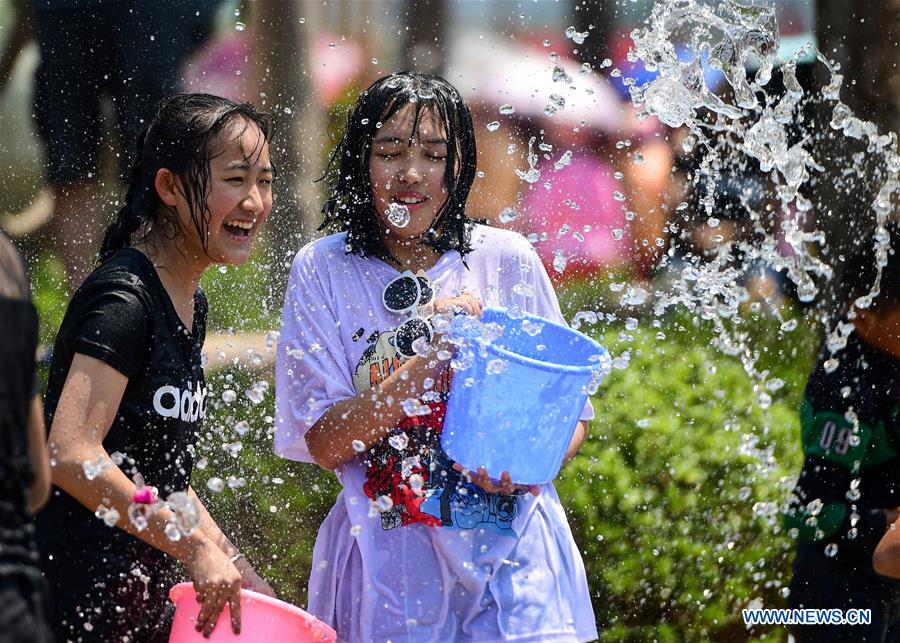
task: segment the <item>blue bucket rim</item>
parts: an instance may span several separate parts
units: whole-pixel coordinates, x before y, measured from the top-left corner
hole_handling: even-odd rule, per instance
[[[498,346],[492,342],[486,343],[480,340],[475,340],[480,344],[485,347],[487,351],[507,360],[524,365],[556,373],[585,374],[599,369],[601,365],[599,361],[593,364],[582,366],[567,365],[547,362],[524,356]],[[559,329],[574,333],[598,348],[597,354],[605,356],[609,352],[598,342],[577,330],[563,324],[523,311],[520,316],[544,324],[554,326]],[[486,307],[483,312],[497,312],[509,316],[506,308],[496,307]],[[509,318],[515,321],[520,318]]]

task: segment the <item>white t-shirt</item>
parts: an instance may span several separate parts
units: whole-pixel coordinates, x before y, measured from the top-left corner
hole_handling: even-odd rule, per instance
[[[440,449],[440,433],[450,380],[448,371],[423,398],[432,413],[406,418],[391,436],[334,471],[344,488],[317,535],[309,588],[309,611],[338,630],[341,641],[492,640],[589,640],[598,637],[584,569],[553,484],[543,485],[540,496],[487,494],[461,477]],[[287,291],[276,365],[277,407],[275,449],[284,458],[313,462],[303,436],[331,405],[378,384],[401,364],[393,346],[393,331],[404,317],[384,309],[383,288],[400,273],[382,260],[345,253],[346,234],[336,234],[302,247],[294,260]],[[472,232],[473,251],[463,261],[456,251],[445,253],[427,273],[439,298],[474,291],[486,306],[512,306],[564,324],[548,275],[530,244],[517,233],[478,225]],[[594,411],[588,402],[581,419],[591,419]]]

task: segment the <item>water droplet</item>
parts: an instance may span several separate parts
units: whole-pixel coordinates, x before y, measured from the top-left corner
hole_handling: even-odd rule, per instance
[[[239,22],[236,22],[234,26],[235,30],[239,32],[243,32],[246,28],[246,24],[242,22],[238,21]]]
[[[827,557],[833,558],[837,555],[839,547],[837,543],[829,543],[825,548],[825,552],[824,552]]]
[[[391,447],[399,451],[406,449],[409,439],[407,434],[403,432],[389,436],[388,441]]]
[[[106,456],[98,456],[95,461],[85,460],[82,464],[84,474],[88,481],[92,481],[113,465]]]
[[[421,404],[419,400],[414,398],[409,398],[403,401],[402,406],[404,413],[409,417],[428,415],[431,413],[431,408],[427,405]]]
[[[498,121],[492,121],[486,124],[486,126],[487,130],[492,132],[497,130],[500,126],[500,122]]]
[[[94,515],[99,519],[103,521],[106,526],[110,527],[114,527],[117,523],[120,517],[119,512],[113,508],[109,508],[102,504],[97,507]]]
[[[397,203],[389,203],[388,211],[386,213],[389,222],[396,228],[405,228],[410,222],[410,216],[408,207]]]
[[[785,332],[790,332],[794,330],[798,327],[798,322],[795,318],[790,320],[786,321],[781,324],[780,329]]]
[[[515,107],[511,104],[507,104],[500,105],[499,112],[502,115],[510,115],[515,113]]]
[[[558,273],[562,274],[565,270],[567,266],[568,259],[564,253],[563,249],[555,249],[552,264],[553,269]]]
[[[378,59],[374,57],[372,58],[371,59],[371,64],[376,65],[378,64]]]
[[[515,210],[512,208],[507,207],[502,210],[499,215],[498,219],[500,223],[508,223],[515,220],[518,216]]]
[[[231,389],[228,389],[222,392],[221,399],[226,403],[232,403],[237,399],[237,395],[235,391]]]
[[[382,495],[373,501],[373,508],[379,513],[383,513],[389,511],[393,508],[393,502],[391,498],[386,495]]]
[[[565,69],[561,66],[558,65],[554,67],[552,74],[552,80],[555,82],[564,82],[568,84],[572,84],[572,78],[566,73]]]
[[[533,286],[525,282],[519,282],[513,286],[512,291],[514,294],[525,297],[535,297],[535,290]]]
[[[423,476],[420,474],[415,473],[409,476],[409,485],[412,490],[417,492],[423,490],[425,482]]]
[[[549,104],[544,109],[544,115],[551,116],[564,109],[566,101],[564,97],[558,94],[550,94],[549,99]]]
[[[571,151],[567,150],[561,156],[554,164],[554,170],[557,171],[561,170],[565,167],[571,165],[572,161],[573,155]]]
[[[265,390],[258,386],[254,386],[249,389],[245,391],[245,396],[254,404],[258,404],[262,402],[264,398]]]
[[[538,155],[533,149],[533,145],[537,138],[533,136],[529,139],[527,160],[529,167],[528,171],[523,171],[517,168],[514,171],[519,178],[529,183],[534,183],[540,180],[541,174],[540,170],[536,168],[538,161]]]
[[[499,358],[495,358],[497,359],[490,360],[487,364],[486,370],[488,374],[493,375],[500,374],[504,372],[507,368],[507,364],[505,360]]]
[[[212,477],[207,481],[206,485],[209,490],[217,493],[223,490],[225,485],[223,480],[218,477]]]
[[[352,441],[351,445],[354,451],[358,453],[362,453],[362,452],[366,451],[366,447],[365,443],[360,440],[356,439]]]

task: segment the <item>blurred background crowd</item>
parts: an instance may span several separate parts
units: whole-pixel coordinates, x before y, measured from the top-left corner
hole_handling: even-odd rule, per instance
[[[694,185],[698,163],[694,139],[660,124],[655,118],[637,119],[628,88],[653,76],[629,57],[630,34],[650,14],[651,0],[538,2],[456,0],[310,1],[268,0],[11,0],[0,4],[0,143],[5,161],[0,172],[0,225],[21,243],[31,261],[48,261],[61,290],[72,292],[97,252],[97,237],[121,195],[125,154],[158,97],[176,90],[203,91],[249,101],[275,113],[279,121],[278,163],[282,181],[264,259],[274,301],[278,300],[289,256],[316,233],[321,200],[319,178],[328,152],[336,141],[352,97],[377,77],[404,67],[441,74],[458,86],[475,110],[480,170],[469,202],[470,215],[529,235],[558,286],[609,275],[644,283],[683,268],[685,257],[709,256],[720,243],[751,234],[745,214],[767,208],[761,177],[737,168],[721,173],[710,220],[702,184]],[[866,34],[897,22],[897,3],[867,3],[851,18],[839,2],[782,0],[765,3],[776,7],[783,59],[789,57],[808,41],[861,73],[845,87],[847,102],[890,130],[897,126],[896,47],[890,45],[890,28],[871,39]],[[791,296],[790,286],[779,274],[747,264],[743,278],[749,290],[762,300]],[[810,88],[815,81],[814,53],[800,57],[800,82]],[[707,84],[715,91],[725,84],[721,73],[706,66]]]
[[[777,254],[792,251],[779,234],[781,217],[797,217],[801,229],[823,229],[830,241],[820,251],[840,271],[841,242],[856,233],[840,223],[870,210],[871,195],[847,189],[840,171],[823,172],[814,189],[828,211],[782,212],[759,170],[723,163],[712,195],[699,180],[700,146],[686,131],[637,117],[628,88],[652,75],[629,57],[632,30],[641,26],[655,3],[646,0],[0,0],[0,225],[23,251],[31,269],[44,346],[53,339],[72,291],[87,272],[123,193],[122,163],[156,100],[170,91],[202,91],[250,102],[277,115],[275,208],[252,260],[241,267],[208,271],[202,282],[211,302],[208,379],[213,388],[240,390],[268,377],[274,336],[262,334],[278,327],[287,269],[296,250],[318,233],[323,186],[319,179],[358,91],[392,70],[411,69],[442,74],[463,93],[476,118],[479,170],[468,204],[470,216],[519,231],[531,240],[555,282],[566,319],[605,320],[590,330],[616,355],[631,356],[630,366],[612,372],[595,403],[602,421],[557,483],[593,583],[595,609],[606,640],[745,640],[772,632],[743,627],[738,607],[780,605],[793,546],[780,529],[779,506],[800,466],[796,410],[820,340],[811,314],[805,315],[789,280],[769,267],[738,259],[736,280],[757,301],[742,332],[767,338],[756,355],[758,371],[777,383],[764,408],[740,361],[708,349],[715,335],[690,315],[651,320],[640,304],[726,245],[761,233],[747,213],[760,212]],[[195,489],[214,475],[226,491],[206,494],[204,501],[226,524],[284,598],[303,605],[315,531],[338,489],[331,475],[273,457],[271,450],[272,394],[261,403],[214,404],[199,450]],[[900,131],[900,1],[765,0],[777,13],[782,59],[798,54],[798,82],[817,98],[830,78],[812,54],[797,53],[808,41],[842,67],[841,100],[884,133]],[[810,126],[792,135],[820,151],[816,161],[827,167],[830,153],[815,127],[829,128],[825,108],[808,101]],[[728,92],[720,74],[705,66],[709,88]],[[864,176],[868,162],[861,147],[853,170]],[[247,419],[252,432],[236,435],[228,428]],[[784,90],[777,72],[767,90],[775,97]],[[240,331],[259,334],[245,352]]]

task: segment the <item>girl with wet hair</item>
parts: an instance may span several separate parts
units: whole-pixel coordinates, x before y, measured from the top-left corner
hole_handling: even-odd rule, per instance
[[[370,182],[373,143],[384,124],[404,108],[411,115],[408,136],[411,142],[418,129],[424,111],[440,120],[446,130],[444,134],[449,141],[456,141],[456,145],[443,145],[434,158],[440,160],[446,198],[438,206],[430,228],[420,241],[440,255],[454,249],[464,256],[471,250],[471,223],[464,214],[465,204],[475,176],[476,166],[476,145],[471,113],[451,84],[439,77],[408,73],[398,73],[378,81],[360,95],[354,111],[349,119],[344,137],[332,153],[327,174],[329,195],[323,208],[325,218],[321,228],[345,231],[350,251],[363,257],[371,255],[390,261],[394,259],[384,241],[381,220],[371,214],[378,209]]]
[[[527,487],[513,484],[507,472],[465,472],[442,452],[440,438],[451,379],[449,344],[432,327],[432,313],[457,313],[480,317],[483,305],[515,307],[562,323],[562,316],[546,272],[531,245],[517,233],[475,224],[463,214],[475,173],[476,147],[470,112],[456,89],[439,76],[402,72],[379,79],[360,96],[330,163],[324,227],[336,232],[302,247],[292,264],[276,361],[276,451],[285,458],[316,463],[339,476],[343,489],[317,536],[309,585],[309,611],[335,628],[341,640],[590,640],[597,636],[584,569],[553,484]],[[566,458],[577,453],[593,410],[587,403]]]
[[[107,230],[96,268],[73,295],[55,343],[45,405],[54,488],[50,503],[37,518],[44,571],[55,592],[53,624],[58,640],[105,641],[167,641],[171,614],[167,596],[177,559],[192,578],[200,604],[197,627],[209,636],[225,604],[230,603],[234,632],[240,630],[239,587],[273,593],[218,527],[190,486],[193,446],[202,427],[208,396],[201,360],[208,302],[198,283],[204,271],[213,264],[241,264],[249,258],[251,243],[271,210],[274,172],[268,153],[273,120],[250,105],[204,94],[178,94],[163,99],[154,118],[140,135],[124,206]]]

